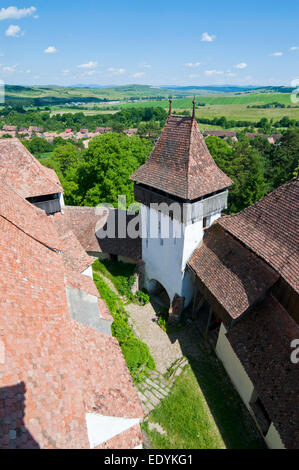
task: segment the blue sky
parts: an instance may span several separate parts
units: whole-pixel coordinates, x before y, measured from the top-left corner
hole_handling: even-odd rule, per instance
[[[82,84],[117,85],[133,83],[157,85],[214,85],[227,84],[250,85],[290,85],[291,81],[299,78],[299,0],[252,0],[248,2],[229,0],[150,1],[134,0],[121,1],[79,0],[43,0],[1,1],[0,12],[0,79],[11,84],[54,84],[63,85]]]

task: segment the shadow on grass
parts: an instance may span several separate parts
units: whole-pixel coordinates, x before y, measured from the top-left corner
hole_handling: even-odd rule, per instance
[[[194,375],[201,390],[220,433],[227,448],[232,449],[261,449],[266,447],[264,441],[256,427],[254,421],[234,387],[223,366],[210,346],[206,341],[200,331],[192,324],[187,323],[178,330],[172,330],[168,334],[172,342],[178,340],[180,344],[183,354],[188,360]]]

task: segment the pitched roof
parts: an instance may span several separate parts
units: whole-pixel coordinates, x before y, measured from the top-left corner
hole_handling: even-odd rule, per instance
[[[0,178],[3,177],[14,189],[21,197],[25,198],[58,193],[63,192],[62,187],[56,174],[53,170],[45,167],[38,162],[22,144],[18,139],[4,139],[0,141]]]
[[[64,206],[64,216],[55,215],[55,219],[57,226],[61,226],[60,231],[65,232],[72,229],[85,251],[99,251],[98,242],[96,236],[96,231],[105,225],[108,215],[108,210],[101,208],[88,207]]]
[[[110,209],[106,224],[98,229],[96,233],[98,245],[103,253],[108,253],[122,256],[138,260],[142,259],[142,242],[140,234],[135,238],[131,238],[128,234],[129,223],[133,223],[137,233],[140,227],[141,218],[140,214],[130,213],[126,211],[118,209]],[[107,231],[108,226],[116,230],[110,235]]]
[[[6,211],[8,206],[0,205],[0,311],[6,313],[0,316],[0,344],[4,352],[0,359],[0,448],[91,448],[86,419],[88,413],[109,417],[142,418],[143,414],[138,396],[116,339],[102,334],[71,319],[66,296],[66,280],[71,274],[66,272],[62,256],[36,237],[35,223],[44,223],[47,229],[52,225],[55,233],[53,219],[44,215],[40,210],[19,198],[17,207],[20,212],[13,218],[7,218],[7,211],[3,216],[1,207]],[[131,433],[122,433],[119,437],[118,445],[124,447],[141,442],[140,430],[134,428],[134,440]],[[4,185],[8,200],[15,195],[9,186]],[[91,290],[90,281],[83,281],[84,289]],[[30,226],[29,220],[33,212],[39,215],[33,219]],[[99,442],[102,446],[112,446],[111,439],[107,443]]]
[[[130,214],[126,211],[118,210],[110,210],[102,208],[66,206],[64,209],[64,215],[55,215],[56,223],[62,225],[61,230],[66,232],[70,229],[73,231],[83,247],[88,252],[99,252],[123,256],[135,259],[141,259],[142,245],[140,236],[134,239],[120,233],[119,224],[119,219],[124,221],[125,230],[127,230],[128,225],[136,216],[136,214]],[[104,238],[100,237],[102,233],[106,234],[108,224],[111,227],[115,227],[115,236],[108,236]]]
[[[195,272],[206,287],[233,319],[237,318],[241,315],[263,295],[277,280],[279,275],[274,271],[263,261],[243,246],[230,235],[227,233],[216,223],[206,233],[202,246],[195,251],[188,263]]]
[[[0,177],[0,212],[1,216],[16,226],[26,234],[40,243],[54,250],[62,251],[63,246],[55,228],[45,213],[45,212],[37,208],[18,195],[11,186],[7,184],[5,180]],[[11,245],[14,246],[14,239],[11,240]]]
[[[292,363],[290,357],[292,352],[291,341],[299,337],[299,327],[274,297],[269,295],[239,322],[228,331],[227,337],[253,383],[262,402],[281,437],[283,442],[287,448],[298,448],[299,438],[298,426],[299,418],[298,398],[299,394],[298,377],[298,365]]]
[[[215,130],[205,130],[204,133],[205,136],[211,136],[228,137],[235,137],[237,136],[237,132],[235,131]]]
[[[54,223],[56,227],[62,246],[61,250],[63,254],[63,260],[66,268],[70,270],[82,272],[86,269],[93,264],[93,260],[86,252],[75,235],[74,232],[64,225],[64,218],[65,216],[60,213],[52,217]]]
[[[148,159],[131,177],[132,180],[141,183],[185,200],[192,200],[226,188],[233,184],[230,178],[217,167],[209,151],[196,121],[190,117],[170,115],[167,120],[161,136],[157,142],[153,151]]]
[[[243,243],[256,254],[264,260],[285,279],[288,284],[297,292],[299,292],[299,177],[297,177],[277,189],[258,202],[249,207],[238,214],[221,218],[218,223],[228,232]]]

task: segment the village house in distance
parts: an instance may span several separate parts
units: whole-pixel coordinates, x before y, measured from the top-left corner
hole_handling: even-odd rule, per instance
[[[117,259],[139,265],[140,281],[153,296],[159,297],[169,306],[170,322],[176,323],[185,309],[189,307],[190,318],[208,339],[211,325],[216,326],[215,350],[269,448],[298,448],[299,436],[298,393],[298,364],[293,358],[292,342],[299,338],[298,318],[299,304],[299,177],[293,179],[239,214],[223,216],[232,180],[218,168],[209,152],[195,118],[195,102],[192,116],[173,115],[171,108],[163,131],[147,161],[130,177],[135,183],[135,199],[141,203],[140,220],[142,236],[135,239],[120,238],[117,227],[115,239],[102,239],[100,233],[111,217],[128,225],[134,214],[119,211],[87,207],[68,207],[64,205],[63,190],[55,173],[44,167],[15,139],[0,140],[0,264],[1,268],[0,297],[0,345],[2,349],[0,364],[0,447],[34,448],[140,448],[142,441],[139,424],[143,416],[142,408],[117,341],[111,337],[111,318],[107,306],[99,297],[91,276],[92,257]],[[168,236],[164,236],[164,226],[171,227]]]

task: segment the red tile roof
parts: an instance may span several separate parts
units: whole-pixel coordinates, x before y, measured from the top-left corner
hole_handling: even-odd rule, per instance
[[[20,196],[24,198],[59,193],[64,192],[56,174],[53,170],[47,168],[40,164],[21,143],[18,139],[4,139],[0,141],[0,178],[3,177],[7,183],[9,183]]]
[[[232,185],[231,179],[217,167],[209,151],[196,121],[190,117],[177,116],[171,115],[167,120],[161,135],[153,151],[145,164],[140,167],[131,177],[132,180],[146,185],[186,200],[192,200],[226,188]]]
[[[291,346],[292,340],[299,338],[299,327],[274,297],[270,295],[239,322],[228,331],[227,337],[253,383],[260,398],[286,447],[294,449],[299,447],[299,432],[298,428],[299,416],[298,395],[299,397],[298,364],[293,364],[290,357],[293,350]]]
[[[234,320],[241,315],[261,297],[278,279],[279,275],[274,271],[263,261],[243,246],[227,233],[216,223],[206,233],[202,246],[195,251],[188,263],[211,293]]]
[[[10,222],[14,225],[19,227],[24,233],[46,246],[56,250],[61,251],[63,246],[55,228],[45,213],[45,212],[37,208],[22,198],[12,189],[10,185],[6,184],[5,180],[0,177],[0,210],[1,216]]]
[[[56,222],[60,228],[61,233],[64,233],[69,230],[72,230],[75,234],[85,251],[99,251],[99,245],[95,234],[97,229],[99,229],[105,225],[108,215],[108,210],[98,208],[88,207],[66,206],[64,209],[64,213],[63,217],[55,216]]]
[[[143,414],[137,394],[117,340],[71,320],[66,297],[66,284],[72,283],[75,288],[81,287],[92,295],[96,294],[87,277],[66,270],[62,255],[57,249],[59,239],[52,218],[22,199],[4,182],[0,187],[0,312],[6,312],[0,316],[0,340],[4,350],[4,361],[0,359],[0,448],[90,448],[85,413],[98,413],[103,415],[130,418],[142,418]],[[111,447],[114,443],[124,449],[133,443],[137,445],[141,442],[140,431],[131,430],[112,439],[102,446]],[[103,304],[101,314],[107,315]]]
[[[238,214],[221,218],[218,223],[228,232],[243,243],[251,250],[266,262],[283,277],[290,286],[298,293],[299,291],[299,178],[297,177],[277,189],[258,202],[244,210]]]
[[[235,131],[215,130],[205,130],[204,132],[204,136],[210,136],[227,137],[235,137],[237,136],[237,132]]]
[[[66,268],[65,271],[65,281],[66,285],[73,288],[87,293],[93,296],[99,297],[98,296],[98,291],[91,277],[81,274],[80,272],[71,270]]]
[[[64,216],[55,215],[58,224],[62,224],[62,230],[66,231],[70,229],[73,231],[83,247],[88,252],[95,252],[119,255],[138,260],[141,259],[141,238],[133,239],[129,238],[128,236],[124,238],[119,236],[118,229],[118,210],[110,210],[101,208],[66,206],[64,209]],[[100,233],[107,228],[106,223],[108,222],[115,226],[115,238],[109,237],[102,239],[95,235]],[[122,210],[126,226],[127,227],[129,223],[136,215],[132,215]]]
[[[69,270],[82,272],[86,269],[93,264],[93,259],[89,256],[87,254],[85,250],[80,243],[78,239],[72,231],[65,227],[64,220],[65,216],[59,213],[52,218],[55,225],[57,229],[58,234],[62,244],[63,259],[66,267]]]

